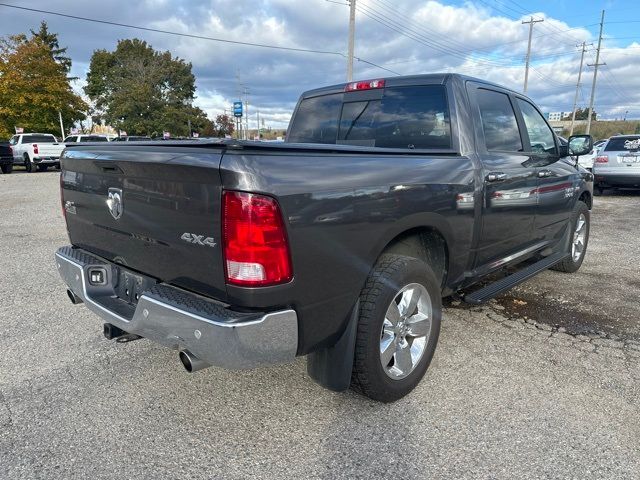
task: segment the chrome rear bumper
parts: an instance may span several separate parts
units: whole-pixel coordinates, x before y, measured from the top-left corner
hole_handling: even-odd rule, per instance
[[[85,303],[88,308],[104,320],[129,333],[139,335],[171,348],[189,351],[208,364],[230,369],[244,369],[266,364],[288,363],[294,360],[298,344],[297,314],[291,309],[262,313],[247,313],[233,311],[226,305],[166,284],[158,283],[141,293],[136,306],[116,296],[113,269],[120,267],[83,250],[69,246],[58,249],[55,256],[58,271],[70,290]],[[97,267],[106,271],[106,284],[101,286],[91,285],[88,272]]]

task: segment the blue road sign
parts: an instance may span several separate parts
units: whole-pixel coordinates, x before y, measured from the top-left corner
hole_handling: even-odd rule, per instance
[[[233,112],[235,117],[242,117],[243,115],[243,105],[241,101],[237,101],[233,103]]]

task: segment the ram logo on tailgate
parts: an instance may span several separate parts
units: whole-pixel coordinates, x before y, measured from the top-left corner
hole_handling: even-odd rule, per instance
[[[122,190],[118,188],[108,188],[108,194],[107,205],[110,212],[113,218],[117,220],[122,216],[123,210],[123,197]]]
[[[182,233],[181,239],[185,241],[193,244],[212,247],[216,247],[216,243],[212,237],[204,237],[204,235],[198,235],[190,233]]]

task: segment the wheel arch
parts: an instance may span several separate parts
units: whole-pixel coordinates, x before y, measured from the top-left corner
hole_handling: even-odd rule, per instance
[[[592,208],[593,203],[593,199],[591,194],[587,189],[580,194],[578,201],[580,201],[584,202],[587,206],[590,211]]]
[[[447,237],[438,226],[428,225],[421,225],[408,228],[398,233],[385,244],[378,256],[389,253],[403,255],[419,259],[425,261],[432,269],[442,289],[446,285],[447,275],[449,271],[450,249],[450,244],[447,240]]]

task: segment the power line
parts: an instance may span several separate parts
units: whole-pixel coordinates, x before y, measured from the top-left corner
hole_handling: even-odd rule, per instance
[[[402,30],[403,26],[397,24],[391,19],[385,15],[367,6],[361,6],[356,7],[359,12],[369,18],[404,36],[424,45],[447,54],[464,60],[468,60],[468,54],[464,52],[460,52],[444,45],[434,40],[428,38],[410,29]],[[507,63],[501,63],[485,60],[473,60],[479,63],[486,63],[495,66],[504,67],[511,65]]]
[[[331,55],[346,57],[344,53],[331,51],[282,46],[250,42],[245,42],[193,34],[190,34],[129,24],[67,14],[51,11],[20,6],[3,3],[0,3],[0,6],[37,13],[45,14],[82,21],[145,31],[170,35],[197,39],[218,42],[243,46],[264,48],[295,52]],[[401,75],[399,73],[357,56],[353,56],[356,60],[397,75]]]

